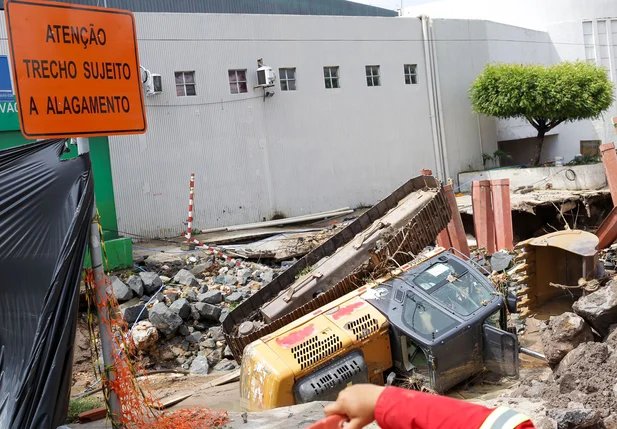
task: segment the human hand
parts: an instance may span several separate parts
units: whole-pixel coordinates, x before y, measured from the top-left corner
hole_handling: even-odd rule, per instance
[[[359,384],[348,387],[339,393],[336,402],[325,407],[324,411],[326,415],[340,414],[347,417],[349,421],[345,429],[360,429],[374,421],[374,413],[377,401],[385,387],[371,384]]]

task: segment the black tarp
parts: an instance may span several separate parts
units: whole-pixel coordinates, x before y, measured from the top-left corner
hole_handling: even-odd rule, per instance
[[[0,151],[0,429],[40,429],[55,428],[65,422],[70,392],[74,341],[77,318],[79,284],[88,235],[94,197],[90,160],[88,155],[65,161],[59,159],[64,147],[64,140],[44,140],[36,143]]]

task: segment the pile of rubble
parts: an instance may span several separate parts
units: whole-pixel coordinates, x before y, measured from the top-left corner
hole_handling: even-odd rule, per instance
[[[518,387],[507,394],[506,405],[523,408],[525,400],[530,400],[535,404],[533,410],[527,410],[533,415],[536,427],[565,429],[574,428],[617,428],[617,276],[595,292],[582,296],[573,305],[573,312],[568,312],[552,317],[542,328],[541,338],[544,352],[553,372],[547,377],[533,377],[523,380]]]
[[[122,316],[129,326],[131,335],[136,346],[143,354],[145,366],[157,369],[164,367],[179,367],[197,374],[207,374],[211,368],[218,371],[231,370],[237,367],[230,350],[226,345],[220,324],[232,309],[267,284],[277,275],[279,270],[260,264],[247,262],[239,266],[230,261],[221,260],[208,252],[194,252],[186,256],[167,254],[155,254],[142,261],[141,272],[109,277],[114,293],[121,305]]]

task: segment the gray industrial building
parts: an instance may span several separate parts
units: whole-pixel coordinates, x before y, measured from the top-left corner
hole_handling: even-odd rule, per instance
[[[423,168],[432,169],[439,178],[456,180],[459,172],[483,168],[482,154],[495,152],[500,139],[524,139],[532,136],[532,127],[474,115],[467,96],[468,87],[488,61],[551,64],[564,59],[577,59],[554,48],[560,41],[543,32],[478,20],[438,20],[397,17],[395,12],[340,0],[170,1],[107,0],[107,6],[132,9],[136,15],[141,65],[160,78],[161,86],[145,97],[149,130],[143,135],[109,137],[109,151],[118,230],[150,237],[174,236],[183,230],[187,215],[189,175],[195,173],[194,228],[203,229],[270,219],[276,212],[290,217],[347,206],[354,207],[373,204]],[[568,160],[578,152],[578,140],[603,139],[589,121],[562,125],[547,139],[545,157],[563,156]],[[260,63],[271,67],[278,79],[269,87],[258,86],[257,71]],[[8,53],[3,17],[0,21],[0,55]],[[79,2],[96,5],[93,0]]]

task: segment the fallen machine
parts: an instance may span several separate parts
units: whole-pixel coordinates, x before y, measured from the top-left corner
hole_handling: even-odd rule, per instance
[[[427,246],[433,244],[438,233],[446,227],[451,217],[451,212],[440,182],[432,176],[419,176],[408,181],[360,216],[323,244],[313,250],[260,290],[233,310],[224,320],[223,327],[225,338],[237,362],[241,362],[243,350],[248,344],[285,326],[301,317],[358,288],[366,283],[365,279],[381,277],[393,269],[410,261]]]
[[[371,383],[383,385],[386,374],[402,376],[415,388],[427,388],[441,393],[485,369],[507,376],[519,376],[517,336],[504,330],[506,321],[506,304],[489,279],[470,261],[442,250],[418,262],[405,265],[391,274],[369,283],[274,332],[252,343],[246,348],[242,362],[240,389],[244,407],[249,410],[261,410],[319,400],[335,400],[338,393],[351,383]]]
[[[515,337],[483,327],[485,319],[504,321],[494,315],[503,305],[503,300],[486,280],[468,262],[447,253],[439,256],[453,262],[443,266],[443,273],[433,272],[440,282],[435,291],[445,285],[439,275],[448,272],[446,280],[469,274],[477,291],[488,290],[481,306],[469,314],[458,315],[449,310],[445,311],[431,294],[433,290],[418,291],[417,305],[411,317],[413,330],[404,330],[403,315],[409,306],[407,296],[416,290],[395,289],[396,311],[384,310],[363,294],[374,288],[367,285],[415,259],[428,246],[433,244],[438,233],[446,227],[451,217],[451,212],[440,183],[433,176],[421,176],[410,180],[366,212],[322,245],[315,249],[231,312],[223,323],[224,333],[235,359],[243,364],[242,388],[246,409],[261,409],[293,404],[297,400],[304,401],[305,395],[294,397],[291,389],[311,372],[320,371],[333,359],[351,359],[347,365],[359,365],[359,373],[372,382],[383,383],[383,373],[394,366],[400,371],[421,374],[414,370],[423,356],[426,361],[424,375],[428,386],[437,391],[443,391],[493,362],[501,367],[508,360],[508,368],[501,372],[516,375],[518,367],[513,359],[504,357],[505,349],[518,351]],[[323,314],[350,300],[351,308],[362,307],[365,312],[358,320],[339,319],[350,325],[336,325]],[[315,398],[324,399],[337,392],[342,385],[322,384],[317,389],[326,395],[316,394]],[[303,340],[286,348],[273,351],[274,344],[292,344],[291,339],[283,340],[279,337],[285,333]],[[428,323],[423,329],[430,338],[415,335],[422,323],[414,320],[420,317]],[[450,299],[453,307],[457,298],[471,306],[474,299],[455,294]],[[493,358],[484,355],[492,343],[500,352]],[[376,344],[373,355],[366,349],[366,344]],[[402,351],[403,347],[417,351],[410,355]],[[390,317],[399,317],[401,323],[394,322]],[[315,322],[303,325],[316,316]],[[325,373],[326,380],[334,375]],[[345,365],[336,370],[344,372]]]

